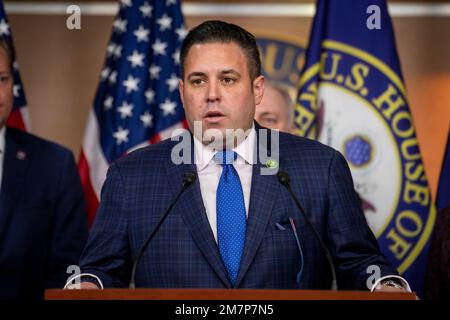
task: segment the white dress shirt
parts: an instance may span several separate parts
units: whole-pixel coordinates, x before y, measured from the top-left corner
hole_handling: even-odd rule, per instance
[[[222,165],[216,163],[213,159],[216,152],[213,148],[205,145],[194,136],[194,149],[195,159],[202,197],[208,219],[216,241],[217,243],[217,228],[216,205],[216,193],[222,170]],[[253,126],[248,136],[236,147],[232,149],[238,156],[233,165],[239,176],[243,190],[246,215],[248,217],[252,177],[252,170],[254,162],[254,149],[256,146],[256,132]]]
[[[0,130],[0,191],[1,193],[2,178],[3,172],[3,168],[5,149],[5,133],[6,129],[4,125]]]

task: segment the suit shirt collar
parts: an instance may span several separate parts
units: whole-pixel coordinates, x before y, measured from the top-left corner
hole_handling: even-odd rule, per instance
[[[5,140],[6,128],[4,125],[0,130],[0,154],[4,154],[5,150]]]
[[[249,164],[253,165],[255,163],[254,156],[254,149],[256,145],[256,132],[254,122],[250,131],[250,132],[246,138],[239,145],[232,149],[234,151],[237,153],[238,157],[237,161],[244,161]],[[194,150],[195,162],[198,171],[202,171],[211,161],[217,151],[213,148],[209,146],[205,145],[193,135],[194,139]]]

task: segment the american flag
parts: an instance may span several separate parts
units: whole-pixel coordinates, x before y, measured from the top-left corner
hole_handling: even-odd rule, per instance
[[[27,104],[23,87],[19,72],[18,64],[15,60],[13,63],[14,93],[14,100],[13,109],[6,123],[10,127],[15,127],[26,131],[30,130],[30,124],[28,111]],[[12,47],[13,45],[12,33],[8,21],[6,13],[3,6],[3,1],[0,1],[0,37],[1,37],[9,42]]]
[[[113,24],[113,30],[106,54],[106,60],[101,74],[93,108],[90,113],[80,156],[79,169],[87,201],[90,226],[98,206],[100,193],[109,165],[116,159],[135,149],[169,137],[173,129],[186,127],[185,117],[178,91],[178,83],[180,70],[179,61],[179,51],[187,30],[184,25],[181,9],[180,0],[121,0],[118,13]]]

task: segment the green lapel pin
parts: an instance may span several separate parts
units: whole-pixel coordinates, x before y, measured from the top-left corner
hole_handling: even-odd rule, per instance
[[[274,169],[278,167],[278,162],[276,160],[270,159],[268,161],[267,159],[266,166],[268,168]]]

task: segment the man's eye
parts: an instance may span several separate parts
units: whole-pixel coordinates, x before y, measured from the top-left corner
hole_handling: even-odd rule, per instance
[[[0,82],[7,82],[11,79],[10,78],[9,76],[0,76]]]
[[[265,121],[269,124],[277,124],[278,120],[277,122],[277,119],[273,118],[265,118]]]
[[[231,78],[223,78],[222,81],[224,84],[229,85],[234,83],[235,81],[235,79]]]
[[[204,80],[202,79],[193,79],[191,82],[192,85],[198,86],[204,83]]]

